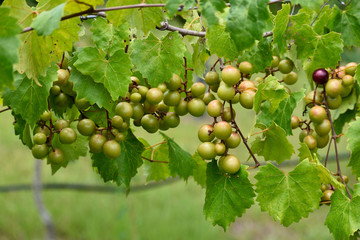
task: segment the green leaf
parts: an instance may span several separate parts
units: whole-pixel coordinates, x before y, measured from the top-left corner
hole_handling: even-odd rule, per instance
[[[321,183],[318,176],[318,172],[313,164],[309,163],[309,160],[304,160],[293,170],[289,173],[285,173],[269,163],[265,166],[261,166],[259,172],[254,176],[257,180],[256,187],[257,198],[256,199],[260,206],[262,211],[269,211],[269,214],[277,221],[278,219],[283,226],[288,226],[294,222],[298,222],[303,217],[308,217],[309,213],[318,208],[322,193],[320,189]]]
[[[75,13],[87,10],[89,9],[90,5],[95,9],[96,6],[102,5],[104,4],[104,0],[84,0],[78,1],[70,0],[72,1],[67,1],[67,3],[65,9],[67,11],[72,12],[70,13]],[[52,2],[54,1],[49,1]],[[60,0],[62,1],[64,0]],[[48,2],[47,3],[48,5]]]
[[[313,73],[313,71],[319,68],[336,67],[341,58],[340,54],[342,53],[343,49],[343,42],[340,37],[340,34],[333,32],[323,35],[319,35],[308,25],[302,25],[294,36],[295,43],[297,47],[298,58],[303,61],[304,68],[309,75]]]
[[[263,72],[264,72],[265,68],[271,65],[271,61],[273,60],[272,56],[271,43],[271,39],[263,39],[250,49],[246,51],[238,58],[238,62],[244,61],[248,61],[252,64],[253,68],[252,73]]]
[[[236,217],[241,217],[247,209],[251,207],[254,203],[255,194],[251,183],[248,178],[247,166],[241,165],[240,171],[237,174],[229,176],[222,174],[219,169],[215,160],[207,164],[206,178],[207,176],[206,185],[207,185],[204,209],[204,213],[207,219],[209,219],[214,225],[216,224],[223,227],[225,231],[231,223],[235,221]]]
[[[216,13],[217,11],[221,11],[221,13],[226,6],[226,5],[223,0],[210,0],[212,1],[206,0],[200,0],[200,10],[202,15],[206,21],[209,27],[218,24],[219,21],[217,16]]]
[[[358,64],[357,67],[354,78],[360,85],[360,64]]]
[[[80,99],[84,98],[92,104],[97,104],[100,108],[103,107],[109,111],[113,108],[114,104],[109,93],[106,89],[103,84],[94,82],[94,80],[89,76],[82,75],[74,66],[71,71],[71,75],[70,76],[69,81],[75,83],[73,88],[77,93],[77,98]]]
[[[335,120],[339,115],[344,113],[348,110],[352,110],[355,109],[355,108],[358,98],[359,87],[357,83],[355,83],[352,90],[351,94],[343,98],[342,97],[342,102],[340,106],[336,111],[334,115]]]
[[[258,137],[252,143],[251,149],[253,153],[264,157],[265,160],[268,161],[272,160],[277,162],[279,164],[285,160],[290,159],[292,154],[295,152],[293,147],[287,138],[284,130],[280,127],[274,123],[262,134],[262,138]]]
[[[276,16],[274,20],[275,26],[273,30],[273,41],[274,45],[279,53],[282,54],[287,51],[287,43],[286,32],[288,27],[289,21],[290,8],[290,4],[282,4],[282,9],[278,11]]]
[[[60,20],[63,15],[64,11],[65,3],[61,4],[49,11],[45,11],[39,14],[33,21],[31,25],[31,27],[35,29],[37,31],[38,35],[47,36],[53,33],[53,31],[59,28],[60,24]]]
[[[16,35],[20,33],[22,29],[17,23],[17,19],[10,16],[9,17],[10,9],[6,8],[0,8],[0,59],[0,92],[5,87],[12,87],[14,78],[13,73],[13,64],[18,63],[18,48],[20,45],[20,41]]]
[[[194,179],[201,187],[205,188],[206,186],[206,174],[207,164],[200,156],[196,151],[192,157],[196,162],[197,166],[194,170],[193,175]]]
[[[181,4],[182,6],[183,4],[183,8],[186,10],[190,7],[196,4],[194,0],[169,0],[168,2],[167,0],[166,6],[165,6],[168,11],[168,13],[171,17],[174,16]]]
[[[93,78],[95,82],[102,83],[110,94],[113,100],[117,100],[120,96],[124,96],[128,90],[128,86],[131,82],[131,63],[128,55],[121,50],[117,51],[111,56],[107,59],[104,52],[99,52],[96,48],[92,47],[86,47],[81,50],[78,56],[78,60],[74,64],[75,66],[82,74],[89,75]]]
[[[203,77],[203,75],[205,71],[205,64],[209,57],[209,55],[207,51],[206,46],[199,41],[193,45],[193,50],[192,59],[194,67],[194,73],[201,77]]]
[[[206,32],[206,37],[210,52],[213,54],[215,54],[219,57],[224,57],[227,59],[234,59],[239,55],[239,51],[238,51],[234,41],[233,40],[230,36],[230,35],[225,29],[225,25],[219,24],[208,28]],[[223,44],[218,44],[221,43]]]
[[[171,175],[168,163],[162,163],[146,161],[144,163],[144,167],[146,179],[147,182],[154,180],[157,181],[164,180],[170,177]],[[163,144],[154,149],[152,148],[146,150],[143,154],[143,156],[156,161],[169,161],[169,150],[167,144]]]
[[[14,122],[14,127],[15,135],[18,135],[23,144],[31,149],[33,145],[32,136],[32,135],[29,124],[23,119],[22,119],[21,115],[17,115],[12,112],[12,115],[14,115],[15,123]]]
[[[152,30],[157,26],[160,26],[160,22],[164,20],[165,16],[161,8],[156,7],[154,8],[139,8],[127,9],[119,11],[109,11],[107,14],[107,19],[116,26],[118,26],[125,23],[129,24],[131,28],[136,28],[138,36],[148,35],[148,32]],[[130,5],[139,4],[143,3],[143,0],[112,0],[107,2],[107,7],[112,7],[124,5]],[[155,0],[146,0],[146,4],[157,4],[163,1]]]
[[[302,8],[303,7],[318,11],[323,3],[323,0],[313,0],[309,1],[297,0],[292,0],[291,3],[294,4],[300,4]]]
[[[262,40],[262,35],[265,30],[269,16],[266,0],[230,0],[231,7],[230,8],[230,12],[227,18],[226,29],[228,33],[229,31],[231,37],[234,41],[239,51],[243,50],[252,46],[255,42],[255,40]]]
[[[314,23],[313,26],[313,30],[318,34],[323,34],[326,27],[328,26],[329,22],[332,18],[332,13],[334,9],[338,9],[336,8],[330,8],[329,4],[328,6],[327,4],[322,10],[318,17]]]
[[[350,199],[346,196],[340,191],[337,189],[331,197],[331,207],[328,215],[325,221],[325,225],[327,225],[330,231],[333,235],[335,240],[340,240],[347,239],[357,231],[360,227],[360,196],[356,196]]]
[[[336,134],[341,134],[343,131],[343,127],[344,127],[346,123],[348,123],[353,120],[354,120],[356,116],[357,110],[355,107],[353,110],[348,110],[344,113],[341,114],[337,116],[337,118],[333,121],[334,127]]]
[[[5,101],[10,104],[13,110],[16,114],[21,116],[32,128],[38,120],[39,121],[41,115],[44,111],[48,109],[47,99],[52,82],[57,80],[57,72],[58,68],[55,64],[50,68],[49,68],[45,77],[40,76],[39,82],[42,86],[37,85],[36,81],[24,77],[20,79],[15,82],[16,89],[11,91],[9,95],[3,96]]]
[[[345,134],[347,138],[347,149],[351,151],[350,162],[349,160],[348,166],[352,168],[352,173],[358,177],[360,176],[360,119],[358,116],[355,121],[349,124],[349,128]]]
[[[352,46],[360,46],[360,3],[357,1],[353,1],[344,11],[338,8],[334,8],[333,13],[331,17],[331,21],[328,23],[328,27],[332,30],[336,32],[341,33],[341,37],[344,41],[344,45],[350,48]]]
[[[291,93],[289,97],[281,101],[278,107],[275,112],[271,113],[270,111],[271,105],[269,101],[265,102],[261,107],[261,111],[256,120],[256,124],[262,124],[268,127],[274,122],[286,131],[286,135],[292,135],[291,121],[291,117],[295,108],[299,102],[303,99],[304,95],[304,88],[300,91]]]
[[[196,170],[197,164],[190,154],[182,149],[176,142],[163,133],[161,131],[161,134],[167,142],[169,153],[169,164],[168,164],[172,175],[179,175],[179,177],[185,179],[183,180],[187,180],[190,175],[191,177],[193,174],[195,168]]]
[[[92,38],[98,48],[100,48],[110,56],[112,56],[115,52],[120,50],[124,50],[125,46],[124,40],[129,41],[129,37],[130,33],[126,24],[120,26],[116,28],[113,24],[109,23],[103,18],[98,18],[93,21],[91,29],[92,33]]]
[[[299,153],[298,155],[299,159],[299,163],[300,162],[303,160],[308,159],[309,161],[313,161],[313,156],[307,145],[304,143],[300,142],[299,145],[300,143],[300,148],[298,149]]]
[[[130,56],[133,63],[143,76],[145,78],[147,78],[150,85],[155,86],[162,82],[169,81],[174,73],[180,75],[182,71],[183,58],[185,51],[185,46],[178,33],[174,32],[166,35],[164,38],[160,39],[156,38],[151,32],[146,40],[133,40],[130,45],[131,50],[131,54]]]
[[[261,83],[258,87],[258,89],[255,95],[254,103],[254,107],[253,107],[257,114],[260,111],[261,107],[261,103],[266,100],[270,102],[269,112],[272,113],[277,109],[279,105],[282,100],[289,97],[289,95],[282,84],[279,83],[276,77],[272,76],[268,76],[265,80],[265,82]]]
[[[334,188],[339,189],[345,189],[345,186],[337,180],[327,168],[319,161],[318,157],[314,154],[313,162],[314,162],[316,167],[318,171],[318,175],[321,181],[321,183],[326,184],[324,185],[331,184]]]
[[[121,147],[121,152],[120,156],[115,159],[109,159],[102,153],[92,155],[93,167],[96,167],[99,173],[105,182],[110,181],[115,181],[118,185],[125,184],[128,192],[130,190],[130,186],[131,178],[137,174],[137,170],[143,163],[141,155],[144,150],[144,145],[135,137],[129,128],[125,141],[120,143]]]
[[[87,154],[88,150],[88,138],[82,135],[76,130],[75,130],[75,126],[72,126],[75,131],[77,132],[77,138],[75,142],[71,144],[62,144],[59,139],[59,134],[55,134],[52,140],[53,147],[61,149],[64,153],[65,161],[61,166],[57,165],[51,164],[52,172],[52,174],[54,174],[62,167],[66,167],[70,161],[74,161],[79,159],[79,157],[83,156],[84,158]],[[47,164],[50,164],[49,160]]]

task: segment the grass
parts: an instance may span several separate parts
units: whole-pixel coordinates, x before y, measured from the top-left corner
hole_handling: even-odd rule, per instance
[[[123,193],[107,194],[103,193],[67,191],[44,191],[43,196],[47,207],[55,223],[58,239],[110,239],[257,239],[331,239],[330,231],[323,225],[329,206],[322,206],[307,218],[286,228],[276,222],[265,212],[261,212],[259,206],[254,206],[246,212],[244,216],[233,223],[227,232],[218,227],[213,227],[210,222],[205,220],[202,209],[204,203],[205,191],[198,186],[192,179],[187,182],[180,181],[159,187],[137,192],[131,193],[126,197]],[[44,229],[35,207],[32,191],[0,193],[0,240],[7,239],[41,239],[44,235]],[[8,185],[22,183],[31,183],[33,177],[34,161],[29,150],[21,144],[13,132],[11,115],[7,112],[0,114],[0,123],[2,127],[0,134],[0,185]],[[49,167],[43,162],[43,181],[49,183],[67,183],[104,184],[100,178],[93,170],[90,158],[82,158],[76,162],[52,176]],[[193,120],[193,118],[185,118],[180,129],[171,130],[166,133],[174,138],[182,147],[191,152],[195,150],[198,144],[196,132],[199,127],[210,120]],[[237,117],[242,119],[239,124],[245,130],[246,135],[251,129],[244,128],[254,119],[254,115],[240,116],[240,111]],[[161,142],[161,137],[156,135],[151,137],[140,130],[136,134],[151,140],[150,144]],[[132,180],[134,185],[144,185],[144,176],[140,168],[140,174]],[[243,159],[248,157],[243,146],[233,152]],[[293,137],[291,141],[296,145],[297,137]],[[252,179],[257,170],[253,170],[250,175]],[[284,168],[285,172],[291,170],[291,166]],[[349,169],[344,170],[349,174]],[[332,163],[332,169],[336,166]]]

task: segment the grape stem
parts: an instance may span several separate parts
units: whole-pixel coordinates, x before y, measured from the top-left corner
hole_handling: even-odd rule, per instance
[[[112,130],[111,119],[109,117],[109,113],[106,109],[105,112],[106,110],[107,125],[108,133],[107,131],[108,137],[107,135],[109,141],[110,139],[111,141],[111,128]]]
[[[167,141],[164,141],[159,143],[146,147],[145,150],[161,145],[167,143]]]
[[[7,108],[0,110],[0,113],[10,110],[11,108],[9,105]]]
[[[183,57],[184,61],[184,67],[185,71],[184,76],[184,82],[181,84],[185,87],[184,88],[181,92],[185,92],[186,96],[185,100],[187,100],[187,101],[191,99],[191,95],[190,97],[189,92],[187,89],[188,78],[187,75],[189,70],[193,70],[187,67],[187,58],[185,57]]]
[[[241,137],[243,141],[243,142],[247,149],[253,159],[255,163],[254,169],[260,166],[261,165],[256,158],[254,154],[249,146],[247,142],[247,138],[245,138],[237,124],[234,117],[232,104],[231,99],[229,102],[230,106],[231,120],[232,118],[231,122],[236,131]]]
[[[170,163],[167,161],[159,161],[155,160],[142,156],[141,155],[142,158],[150,162],[165,163]]]
[[[323,90],[324,96],[324,104],[326,108],[325,109],[327,113],[328,118],[331,124],[332,133],[332,137],[331,138],[334,142],[335,153],[337,165],[337,174],[341,179],[345,187],[349,197],[351,199],[352,197],[348,188],[348,187],[343,178],[341,171],[340,163],[338,154],[337,143],[336,141],[337,137],[331,116],[331,115],[327,101],[326,97],[325,84],[323,84],[323,86],[324,92]],[[330,148],[331,141],[330,140],[329,147]],[[329,152],[329,149],[328,150]],[[326,160],[327,162],[327,159]]]
[[[221,58],[218,58],[210,69],[209,71],[213,71],[215,68],[217,64],[217,62],[218,64]]]
[[[49,139],[49,143],[51,147],[53,152],[55,152],[55,150],[52,143],[52,136],[54,132],[53,129],[53,125],[52,118],[51,116],[49,121],[50,125],[49,128],[50,132]],[[49,98],[47,100],[48,109],[51,114],[51,110]],[[49,127],[46,124],[44,125],[47,127]]]

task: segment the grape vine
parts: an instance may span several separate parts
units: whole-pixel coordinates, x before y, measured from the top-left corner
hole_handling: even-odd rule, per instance
[[[94,168],[104,181],[124,185],[129,193],[132,178],[143,168],[149,181],[158,181],[177,176],[186,181],[191,177],[207,191],[203,212],[209,221],[226,229],[249,208],[256,203],[277,221],[286,226],[299,221],[321,206],[331,205],[325,222],[335,239],[357,239],[360,228],[360,200],[359,183],[354,181],[360,174],[360,143],[359,96],[360,66],[355,62],[342,61],[344,49],[360,47],[360,5],[358,1],[315,0],[311,1],[221,0],[181,1],[177,0],[159,1],[124,1],[78,0],[41,1],[29,7],[25,0],[5,0],[0,7],[0,57],[1,67],[0,92],[3,106],[0,112],[12,111],[15,133],[36,159],[47,159],[53,174],[79,158],[89,154]],[[192,156],[164,132],[171,128],[181,128],[181,118],[186,115],[197,117],[208,115],[210,120],[199,127],[197,135],[199,140],[197,150]],[[340,165],[338,141],[345,139],[351,154],[348,165],[354,176],[344,176]],[[293,138],[299,131],[298,163],[288,174],[281,170],[281,163],[290,159],[295,153]],[[163,139],[160,143],[152,145],[134,135],[134,129],[141,129],[152,134],[160,134]],[[242,126],[240,117],[251,112],[257,116],[252,126]],[[336,157],[336,172],[329,168],[328,160],[332,147]],[[234,152],[243,143],[248,156],[237,156]],[[249,171],[255,175],[255,183],[249,180]],[[326,149],[324,156],[320,155],[322,147]],[[244,128],[252,130],[246,136]]]

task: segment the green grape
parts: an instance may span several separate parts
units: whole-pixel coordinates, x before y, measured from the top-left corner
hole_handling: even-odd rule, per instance
[[[121,116],[117,115],[115,115],[111,120],[111,122],[112,126],[116,128],[120,128],[122,126],[123,122],[123,118]]]
[[[312,122],[319,124],[326,118],[327,118],[327,113],[325,109],[323,107],[319,106],[315,106],[311,108],[309,112],[309,117]]]
[[[159,84],[157,88],[159,89],[164,93],[168,90],[166,84],[164,83],[160,83],[162,84]]]
[[[235,88],[226,84],[221,84],[218,89],[217,92],[218,96],[221,100],[228,101],[233,99],[235,95]]]
[[[300,124],[300,119],[296,116],[292,116],[291,119],[291,128],[294,129],[298,128]]]
[[[325,190],[323,193],[322,198],[321,196],[321,201],[331,201],[331,197],[334,192],[333,190]]]
[[[197,83],[192,84],[191,89],[190,88],[192,97],[196,98],[202,96],[204,93],[205,95],[206,88],[205,84],[204,84],[200,82],[195,82]]]
[[[225,143],[226,147],[231,148],[236,148],[241,143],[241,139],[240,135],[236,132],[232,132],[230,136],[225,140]]]
[[[66,94],[61,92],[59,95],[55,96],[54,101],[55,105],[60,108],[62,109],[66,108],[69,104],[69,98]]]
[[[57,72],[57,79],[58,79],[56,83],[60,86],[64,86],[68,84],[68,82],[70,75],[68,71],[64,69],[59,69]]]
[[[219,74],[217,72],[212,71],[208,72],[205,76],[205,82],[209,85],[218,85],[220,82]]]
[[[57,120],[54,124],[54,126],[53,124],[55,130],[63,130],[61,129],[66,128],[70,126],[70,125],[69,121],[62,119]]]
[[[239,92],[244,92],[244,91],[249,89],[250,90],[255,90],[256,88],[255,83],[251,81],[247,80],[243,80],[245,81],[242,81],[238,88],[241,91]]]
[[[195,98],[188,102],[187,107],[188,112],[193,116],[198,117],[202,116],[204,113],[206,108],[205,103],[201,100],[203,99]]]
[[[253,107],[254,100],[255,96],[255,92],[252,90],[246,90],[240,94],[240,103],[244,108],[248,109],[252,109]]]
[[[157,111],[158,107],[157,103],[156,105],[153,105],[151,104],[147,101],[144,102],[144,106],[143,109],[144,107],[144,112],[147,113],[155,113]]]
[[[303,140],[306,145],[307,145],[310,150],[312,150],[316,148],[317,146],[317,141],[315,137],[311,135],[306,135],[308,136],[305,136]]]
[[[47,127],[43,126],[44,127],[39,126],[34,129],[34,134],[39,133],[43,133],[47,136],[51,135],[50,134],[50,131]]]
[[[244,61],[239,64],[239,69],[241,73],[246,74],[250,74],[252,71],[253,67],[251,63],[247,61]]]
[[[174,74],[173,75],[169,82],[166,83],[168,89],[172,91],[179,89],[181,86],[182,80],[178,75]]]
[[[161,112],[166,113],[170,110],[170,107],[163,102],[165,101],[161,101],[157,106],[157,110]]]
[[[288,85],[292,85],[296,83],[298,79],[298,75],[297,73],[292,71],[292,72],[289,73],[284,75],[283,78],[284,83]]]
[[[326,83],[325,88],[325,89],[327,96],[334,98],[341,94],[342,90],[342,85],[341,81],[340,81],[336,79],[331,79]]]
[[[118,131],[123,132],[127,131],[128,127],[129,129],[129,123],[130,125],[129,120],[125,120],[127,121],[123,121],[122,125],[116,129],[118,129]]]
[[[271,67],[274,68],[278,67],[280,60],[278,56],[273,56],[273,59],[271,63]]]
[[[40,133],[36,133],[33,138],[35,144],[39,145],[44,144],[45,144],[47,140],[47,136],[42,132],[38,132]]]
[[[336,109],[340,107],[342,103],[342,99],[340,95],[339,94],[336,98],[332,98],[327,96],[327,103],[329,108],[332,109]]]
[[[181,99],[181,96],[179,92],[177,91],[166,91],[164,95],[164,99],[163,100],[166,105],[171,106],[175,106],[179,104]]]
[[[60,86],[56,85],[53,85],[50,89],[50,94],[54,96],[59,95],[61,91],[61,90]]]
[[[103,151],[106,157],[113,159],[117,158],[121,153],[121,147],[119,143],[117,141],[113,140],[109,140],[105,142],[103,146]]]
[[[50,120],[52,116],[52,115],[51,111],[45,111],[41,114],[40,119],[45,122],[50,121]]]
[[[226,67],[222,70],[221,77],[222,81],[228,85],[228,86],[232,86],[239,82],[241,76],[240,72],[236,67],[229,65],[228,66],[224,66]]]
[[[305,99],[305,104],[310,107],[314,106],[313,105],[312,103],[314,98],[314,91],[312,91],[310,92],[306,95],[304,99]],[[316,91],[315,98],[315,103],[321,104],[324,99],[324,98],[323,94],[319,91]]]
[[[354,77],[350,75],[346,75],[342,77],[342,85],[346,87],[353,86],[354,82]]]
[[[146,95],[149,89],[145,86],[139,86],[138,89],[138,94],[139,92],[142,97],[142,101],[144,101],[146,97]]]
[[[225,140],[230,137],[230,136],[232,132],[232,128],[231,126],[228,122],[224,121],[220,121],[222,122],[217,122],[214,127],[214,134],[216,138],[223,140]]]
[[[75,98],[75,103],[76,107],[80,110],[84,110],[90,107],[90,102],[88,101],[84,98],[81,99]]]
[[[77,135],[75,131],[71,128],[64,128],[60,131],[59,135],[59,139],[62,144],[70,144],[76,141]]]
[[[312,135],[313,136],[315,137],[317,145],[317,147],[321,149],[322,148],[326,147],[329,142],[330,136],[329,138],[329,134],[323,135],[325,136],[320,136],[315,132],[313,132]]]
[[[50,151],[48,155],[48,159],[51,164],[58,165],[62,165],[65,161],[65,157],[63,151],[61,149],[55,148],[55,149]]]
[[[320,136],[324,136],[326,135],[330,132],[331,128],[331,124],[329,120],[328,119],[324,119],[321,123],[317,124],[314,125],[315,132]]]
[[[207,91],[204,95],[203,99],[202,100],[204,101],[205,105],[207,105],[212,101],[216,99],[214,95],[212,93],[208,92]]]
[[[230,122],[232,121],[232,116],[233,113],[234,120],[236,116],[236,113],[234,109],[232,111],[232,114],[231,114],[231,110],[230,107],[225,107],[223,111],[223,117],[225,121]]]
[[[125,135],[125,134],[120,132],[115,135],[115,139],[117,142],[121,142],[125,141],[126,136]]]
[[[214,92],[217,92],[220,85],[221,84],[216,84],[218,85],[209,85],[210,90]]]
[[[353,85],[349,86],[342,86],[342,90],[340,94],[341,97],[343,98],[349,96],[352,91],[353,87]]]
[[[222,107],[222,103],[218,100],[214,100],[210,102],[207,106],[207,112],[209,116],[214,117],[219,117],[221,114]]]
[[[357,63],[353,62],[348,63],[345,67],[345,73],[349,75],[354,76],[356,71],[357,65]]]
[[[285,59],[280,61],[278,67],[280,72],[284,74],[288,74],[289,73],[293,70],[294,66],[294,63],[289,59]]]
[[[144,129],[148,132],[151,133],[155,133],[159,128],[159,122],[157,118],[154,115],[150,114],[145,114],[141,120],[141,124]]]
[[[42,159],[48,155],[49,150],[47,145],[45,144],[37,144],[32,147],[32,154],[34,158],[38,159]]]
[[[95,131],[96,130],[96,126],[93,120],[89,119],[84,119],[80,120],[77,126],[77,128],[80,134],[85,135],[83,136],[88,136],[92,135]]]
[[[130,101],[133,103],[137,103],[141,102],[142,98],[141,94],[137,92],[133,93],[130,95]]]
[[[188,109],[187,108],[188,102],[183,99],[181,99],[179,103],[179,104],[174,107],[175,112],[180,116],[183,116],[187,114],[188,113]]]
[[[228,174],[233,174],[237,173],[240,169],[241,166],[240,161],[236,156],[229,154],[219,159],[218,165],[220,170],[221,171]]]
[[[201,142],[208,142],[212,141],[215,137],[214,133],[213,132],[214,129],[212,125],[206,124],[202,126],[201,127],[198,131],[198,137]]]
[[[163,93],[160,89],[156,88],[153,88],[149,89],[146,95],[146,102],[147,100],[150,104],[155,105],[162,101],[163,97]]]
[[[210,160],[216,157],[217,155],[215,149],[215,144],[214,144],[210,142],[202,142],[197,149],[197,151],[202,158],[206,160]]]
[[[219,156],[223,155],[226,151],[226,147],[224,143],[220,142],[219,142],[215,144],[215,150],[217,155]]]
[[[115,113],[120,116],[124,119],[130,119],[132,117],[133,113],[133,109],[130,103],[126,102],[121,102],[117,104],[115,109]]]
[[[178,126],[180,123],[180,119],[178,115],[174,112],[168,112],[163,119],[170,128],[174,128]]]
[[[164,119],[160,119],[158,120],[159,122],[159,129],[163,131],[165,131],[169,129],[170,127]]]

